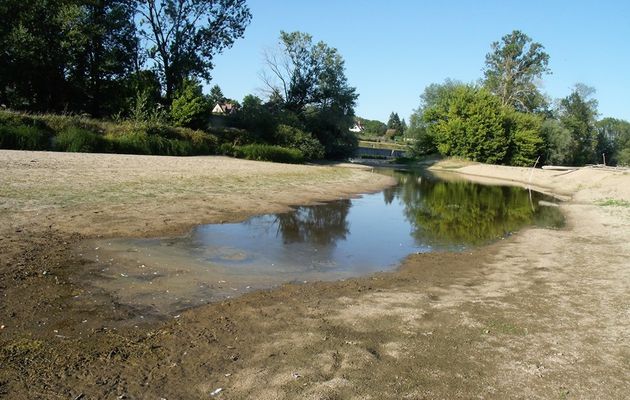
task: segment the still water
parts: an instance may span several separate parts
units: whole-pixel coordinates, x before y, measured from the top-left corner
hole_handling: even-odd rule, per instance
[[[340,279],[394,269],[407,255],[418,252],[457,251],[499,240],[526,226],[557,228],[564,224],[562,215],[549,196],[515,187],[480,185],[465,181],[440,178],[427,173],[382,171],[394,176],[399,184],[382,192],[310,206],[298,206],[288,213],[260,215],[239,223],[200,225],[184,236],[172,238],[104,240],[92,242],[82,250],[85,256],[98,261],[102,267],[98,273],[97,285],[117,294],[121,301],[156,313],[172,313],[192,306],[262,288],[267,288],[287,282]]]

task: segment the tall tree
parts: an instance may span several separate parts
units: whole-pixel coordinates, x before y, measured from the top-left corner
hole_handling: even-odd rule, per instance
[[[345,72],[344,60],[337,50],[320,41],[314,44],[310,34],[299,32],[280,32],[280,49],[275,52],[267,52],[265,59],[267,70],[261,77],[275,103],[280,101],[284,110],[296,116],[306,129],[313,133],[326,148],[326,157],[336,158],[350,155],[356,146],[356,137],[348,132],[354,118],[354,107],[358,96],[354,87],[349,86]]]
[[[0,102],[14,108],[41,111],[62,109],[65,90],[65,78],[67,53],[61,44],[63,39],[62,30],[63,12],[69,1],[64,0],[2,0],[0,4]]]
[[[605,118],[597,123],[598,135],[598,148],[597,155],[605,154],[607,164],[612,165],[622,164],[623,165],[630,165],[630,122],[623,120],[612,118]]]
[[[444,91],[433,105],[424,110],[423,118],[426,124],[426,128],[435,142],[440,153],[447,156],[457,156],[487,163],[503,163],[508,152],[509,137],[504,127],[505,115],[498,98],[486,90],[470,85],[458,85]]]
[[[210,93],[208,96],[208,100],[211,107],[213,107],[217,104],[219,103],[223,103],[226,99],[219,85],[215,85],[211,88]]]
[[[486,55],[484,74],[485,78],[484,83],[487,89],[498,96],[503,106],[511,106],[519,111],[532,112],[541,108],[545,103],[544,96],[538,91],[537,82],[545,74],[551,73],[548,67],[549,56],[544,50],[544,46],[536,42],[521,31],[516,30],[502,37],[501,41],[493,42],[491,46],[492,51]]]
[[[134,19],[134,0],[92,0],[90,1],[78,1],[66,7],[64,11],[63,31],[64,37],[62,44],[69,52],[67,76],[72,89],[73,110],[87,111],[96,116],[115,113],[121,106],[121,98],[119,94],[125,79],[138,69],[138,43],[136,35]]]
[[[398,114],[394,112],[392,112],[389,117],[387,125],[387,128],[395,130],[397,135],[400,135],[402,132],[402,123]]]
[[[456,88],[465,85],[458,81],[447,78],[442,84],[434,83],[426,86],[423,92],[420,96],[420,104],[418,108],[414,110],[411,116],[407,133],[408,136],[416,139],[412,148],[412,152],[418,155],[423,155],[437,152],[436,142],[432,136],[433,131],[427,128],[427,122],[424,117],[425,110],[432,108],[448,97],[451,92]]]
[[[138,10],[142,25],[141,34],[148,44],[148,55],[154,62],[164,84],[167,101],[170,101],[175,90],[183,83],[184,79],[193,77],[209,81],[213,57],[232,45],[236,40],[244,35],[245,28],[251,20],[251,13],[244,0],[138,0]]]
[[[582,165],[589,163],[597,162],[598,158],[596,154],[597,142],[597,129],[596,124],[598,112],[597,111],[598,101],[592,98],[595,89],[582,84],[576,84],[571,94],[560,101],[560,120],[565,128],[571,132],[573,148],[571,150],[571,164],[576,165]]]

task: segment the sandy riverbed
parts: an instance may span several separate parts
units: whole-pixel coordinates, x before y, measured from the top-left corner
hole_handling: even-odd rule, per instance
[[[386,178],[363,170],[256,163],[217,157],[183,158],[18,152],[0,151],[1,238],[0,291],[3,300],[0,306],[0,396],[13,399],[50,398],[208,399],[213,391],[222,388],[215,398],[234,399],[521,398],[525,399],[624,398],[630,389],[630,173],[584,169],[570,173],[534,170],[502,167],[444,162],[433,167],[474,179],[534,186],[571,198],[562,206],[569,222],[566,230],[529,229],[499,243],[462,254],[429,254],[409,257],[399,271],[340,282],[289,285],[190,310],[171,320],[128,324],[135,312],[116,303],[111,296],[92,287],[82,277],[85,261],[77,260],[69,249],[84,237],[158,234],[182,231],[194,223],[241,219],[254,213],[278,211],[292,204],[329,199],[378,189],[392,183]]]

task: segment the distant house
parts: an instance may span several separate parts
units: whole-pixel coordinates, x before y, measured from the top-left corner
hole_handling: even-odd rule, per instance
[[[355,133],[359,133],[363,132],[364,128],[364,127],[360,121],[359,120],[355,120],[355,122],[353,126],[349,129],[350,131]]]
[[[212,110],[212,113],[215,114],[229,115],[233,113],[237,110],[238,106],[237,104],[229,102],[224,102],[226,103],[217,103]]]

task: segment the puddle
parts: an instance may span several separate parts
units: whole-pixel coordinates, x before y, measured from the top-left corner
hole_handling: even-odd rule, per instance
[[[94,284],[116,295],[121,303],[133,306],[149,314],[173,314],[184,309],[263,288],[269,288],[288,282],[301,282],[319,280],[335,280],[395,269],[402,259],[411,253],[441,251],[458,251],[498,240],[526,226],[534,225],[555,228],[562,226],[564,220],[553,198],[516,187],[486,186],[464,181],[447,181],[424,173],[383,171],[397,177],[398,185],[378,193],[311,206],[300,206],[288,213],[255,216],[241,223],[199,225],[184,236],[172,238],[98,240],[86,243],[79,250],[84,258],[96,261]]]

